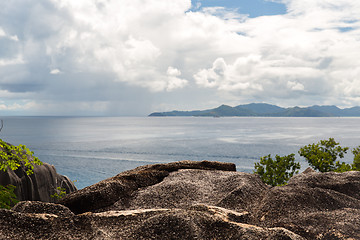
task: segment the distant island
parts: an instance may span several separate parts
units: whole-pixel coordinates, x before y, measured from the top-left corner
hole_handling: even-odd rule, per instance
[[[216,108],[204,110],[184,111],[158,112],[151,113],[149,116],[152,117],[175,116],[184,116],[207,117],[244,117],[248,116],[271,117],[360,117],[360,106],[342,109],[334,105],[330,106],[322,106],[316,105],[308,107],[296,107],[284,108],[274,105],[263,103],[249,103],[251,104],[240,105],[233,107],[226,105],[222,105]]]

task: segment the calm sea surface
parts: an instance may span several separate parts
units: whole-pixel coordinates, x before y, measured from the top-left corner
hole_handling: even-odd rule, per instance
[[[254,164],[261,157],[268,154],[286,155],[292,153],[296,153],[302,146],[332,137],[344,146],[354,147],[360,145],[360,118],[214,118],[178,117],[156,118],[145,117],[129,118],[124,117],[112,118],[86,117],[82,118],[52,117],[3,117],[4,127],[0,134],[1,139],[16,145],[25,144],[43,161],[54,165],[59,173],[67,176],[72,180],[77,180],[76,184],[79,189],[85,187],[129,169],[146,164],[163,163],[182,160],[210,160],[236,163],[238,171],[252,172]],[[306,169],[307,165],[299,156],[296,157],[302,163],[302,169]],[[344,161],[351,162],[352,154],[348,153]]]

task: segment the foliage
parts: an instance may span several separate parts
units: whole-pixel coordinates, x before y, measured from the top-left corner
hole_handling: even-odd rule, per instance
[[[0,170],[7,171],[8,168],[12,169],[10,170],[15,170],[19,168],[22,162],[24,164],[26,168],[26,172],[28,175],[33,174],[33,168],[34,168],[33,164],[40,165],[42,165],[42,162],[36,157],[32,155],[35,154],[31,151],[24,145],[15,146],[11,145],[0,139]]]
[[[16,198],[14,191],[16,187],[12,185],[10,185],[4,186],[0,185],[0,208],[4,208],[9,209],[13,206],[18,202],[19,202]]]
[[[5,173],[9,169],[14,170],[18,169],[23,163],[26,168],[26,174],[28,175],[33,174],[34,164],[38,165],[42,165],[42,163],[37,157],[33,156],[34,153],[28,149],[25,145],[13,146],[0,139],[0,172],[2,169]],[[0,185],[0,208],[10,208],[18,202],[15,195],[14,191],[16,187],[12,185],[4,186]]]
[[[293,154],[286,156],[281,157],[277,155],[275,156],[275,160],[272,159],[270,154],[265,156],[260,159],[260,163],[255,163],[255,169],[254,173],[259,174],[262,181],[270,185],[275,186],[280,186],[286,184],[289,179],[296,173],[298,173],[298,169],[300,169],[300,163],[295,163],[295,155]]]
[[[322,172],[327,172],[332,171],[341,172],[348,171],[352,169],[351,165],[347,164],[343,162],[336,161],[338,157],[340,158],[344,158],[344,154],[347,153],[348,147],[344,147],[338,146],[340,144],[333,139],[335,138],[329,138],[329,140],[322,140],[316,144],[315,143],[302,147],[299,151],[299,155],[305,157],[308,162],[313,168]]]
[[[354,158],[352,166],[352,170],[360,171],[360,146],[357,147],[352,150],[353,155],[354,153]]]
[[[352,164],[348,164],[344,162],[337,161],[338,158],[343,158],[349,149],[348,147],[340,147],[338,142],[335,141],[333,137],[328,140],[321,140],[321,142],[310,144],[299,149],[299,155],[305,157],[308,162],[313,168],[322,172],[327,172],[331,171],[340,172],[353,171],[351,170],[360,171],[360,146],[353,148],[352,152],[354,155],[354,159]],[[297,169],[300,169],[300,163],[295,163],[294,153],[283,157],[275,156],[276,160],[271,159],[271,155],[265,156],[260,159],[260,163],[255,163],[255,173],[259,174],[263,182],[273,186],[283,185],[296,173],[298,173]]]
[[[61,187],[57,187],[56,190],[57,191],[53,194],[49,196],[52,198],[56,198],[55,199],[59,200],[66,196],[67,192],[66,194],[66,189]]]

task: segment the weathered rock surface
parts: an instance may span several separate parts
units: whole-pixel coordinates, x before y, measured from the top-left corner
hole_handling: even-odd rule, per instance
[[[115,203],[124,207],[119,208],[126,208],[131,197],[138,189],[154,185],[163,181],[163,179],[173,172],[183,169],[196,169],[211,170],[232,171],[236,171],[236,164],[205,161],[198,162],[194,161],[181,161],[164,164],[159,164],[142,166],[119,174],[114,177],[107,179],[73,193],[60,202],[71,209],[75,213],[81,213],[89,211],[103,211],[103,208],[107,208]]]
[[[283,228],[264,228],[236,222],[228,216],[228,211],[215,207],[199,206],[199,209],[154,209],[122,211],[111,211],[100,213],[86,213],[69,217],[60,217],[54,214],[42,213],[44,214],[23,213],[7,210],[0,210],[0,233],[1,239],[235,239],[266,239],[270,240],[275,239],[289,239],[302,240],[303,238]]]
[[[74,184],[68,177],[58,174],[54,166],[44,162],[42,166],[35,165],[33,170],[34,174],[28,175],[26,173],[26,169],[23,165],[14,171],[10,169],[7,170],[7,172],[0,171],[0,184],[5,186],[9,184],[16,186],[15,193],[18,199],[23,201],[28,200],[36,201],[53,202],[57,200],[53,198],[52,199],[50,195],[54,194],[58,186],[59,187],[64,188],[68,194],[77,190]]]
[[[256,239],[297,239],[360,239],[360,172],[332,173],[319,173],[309,170],[292,178],[287,186],[279,187],[270,187],[261,182],[258,175],[236,172],[233,164],[203,161],[199,162],[184,161],[174,163],[143,166],[123,173],[76,192],[70,194],[58,204],[35,202],[21,202],[11,210],[0,210],[0,239]]]
[[[300,235],[308,239],[360,239],[360,172],[356,171],[341,173],[327,172],[329,173],[319,173],[312,171],[308,171],[305,173],[297,175],[292,178],[287,186],[271,188],[264,196],[255,210],[256,214],[255,218],[258,222],[252,223],[259,226],[274,227],[283,227]]]
[[[62,217],[70,217],[74,216],[74,213],[73,213],[66,207],[62,205],[58,204],[49,203],[37,201],[22,201],[15,205],[12,209],[12,210],[18,212],[25,213],[44,214],[42,213],[57,215],[55,216]]]

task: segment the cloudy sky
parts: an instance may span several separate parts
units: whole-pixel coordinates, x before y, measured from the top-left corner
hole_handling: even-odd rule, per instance
[[[0,2],[0,115],[83,115],[144,116],[154,111],[205,109],[215,107],[221,104],[236,105],[254,102],[265,102],[282,106],[335,105],[343,107],[360,105],[360,1],[347,0],[123,0],[13,0]]]

